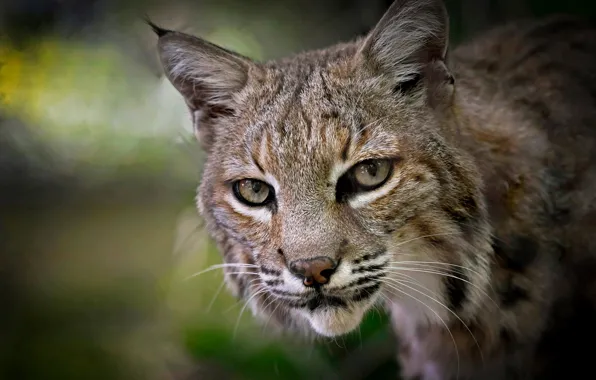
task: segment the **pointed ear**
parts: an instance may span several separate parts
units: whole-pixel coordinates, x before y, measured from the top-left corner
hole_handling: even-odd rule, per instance
[[[448,15],[442,0],[396,0],[391,6],[376,26],[365,39],[359,53],[366,65],[383,74],[387,74],[395,81],[396,91],[407,92],[414,88],[418,88],[418,82],[424,77],[433,80],[438,79],[453,82],[445,64],[448,46]]]
[[[214,138],[213,124],[216,119],[228,115],[233,115],[238,106],[235,97],[244,87],[248,80],[251,69],[256,68],[256,64],[248,58],[232,52],[199,38],[183,33],[162,29],[151,23],[150,25],[158,36],[158,48],[160,59],[167,77],[173,85],[184,98],[192,114],[195,134],[204,147],[208,149]]]

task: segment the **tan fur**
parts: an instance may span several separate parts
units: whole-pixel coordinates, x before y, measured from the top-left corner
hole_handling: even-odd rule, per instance
[[[486,379],[549,378],[556,375],[557,363],[549,358],[558,356],[567,370],[582,363],[576,354],[563,357],[556,339],[570,334],[561,327],[572,322],[579,327],[593,310],[581,291],[590,278],[589,271],[596,247],[591,236],[595,218],[596,179],[593,156],[596,148],[596,79],[591,68],[596,64],[596,29],[581,21],[563,18],[505,26],[447,54],[448,25],[444,5],[438,0],[397,0],[367,38],[273,62],[257,63],[191,36],[155,28],[160,36],[159,47],[166,74],[186,99],[194,118],[197,135],[209,153],[197,201],[212,237],[216,240],[227,264],[245,264],[241,271],[231,266],[227,272],[228,286],[240,297],[250,300],[254,313],[283,329],[311,335],[339,335],[353,330],[373,304],[382,303],[391,314],[400,341],[399,358],[405,379]],[[363,160],[391,158],[393,174],[378,190],[339,197],[338,187],[347,170]],[[288,262],[320,256],[340,261],[329,283],[318,289],[306,288],[288,269]],[[262,180],[275,192],[274,202],[262,207],[245,206],[234,197],[233,183],[246,178]]]

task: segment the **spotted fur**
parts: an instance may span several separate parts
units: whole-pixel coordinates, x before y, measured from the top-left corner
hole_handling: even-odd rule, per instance
[[[496,29],[448,53],[448,24],[445,8],[440,0],[397,0],[370,34],[355,41],[270,62],[256,62],[192,36],[157,28],[160,54],[167,76],[184,97],[194,118],[196,134],[208,153],[197,202],[212,237],[216,240],[227,264],[250,264],[241,271],[231,267],[226,274],[228,286],[270,325],[310,335],[336,336],[354,330],[373,304],[382,304],[390,313],[400,342],[399,359],[405,379],[478,379],[551,378],[559,367],[581,368],[581,354],[569,355],[574,346],[556,344],[576,328],[591,331],[593,288],[587,268],[593,268],[596,183],[596,29],[585,21],[564,17],[512,24]],[[359,161],[391,158],[391,176],[379,189],[354,195],[346,188],[345,173]],[[328,283],[320,287],[307,287],[287,269],[290,261],[325,256],[340,264]],[[276,193],[274,201],[262,207],[247,206],[234,197],[233,183],[248,178],[262,180]]]

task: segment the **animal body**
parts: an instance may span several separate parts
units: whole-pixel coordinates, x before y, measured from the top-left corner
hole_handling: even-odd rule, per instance
[[[596,29],[586,21],[565,16],[509,24],[489,32],[451,51],[448,47],[448,15],[440,0],[397,0],[369,34],[354,41],[273,61],[257,62],[196,37],[156,27],[160,57],[169,79],[183,96],[193,117],[196,136],[207,153],[197,204],[226,264],[226,282],[234,293],[248,301],[254,313],[269,324],[308,335],[337,336],[355,330],[366,312],[378,304],[389,312],[399,341],[398,358],[404,379],[529,379],[566,378],[590,364],[589,354],[579,348],[579,340],[595,336],[593,310],[596,202]]]

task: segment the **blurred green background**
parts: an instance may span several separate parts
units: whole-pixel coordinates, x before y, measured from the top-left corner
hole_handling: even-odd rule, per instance
[[[220,261],[194,209],[194,191],[201,178],[202,153],[193,139],[189,119],[183,101],[161,74],[155,51],[156,38],[141,20],[146,15],[161,26],[196,34],[259,60],[349,39],[369,30],[392,2],[385,0],[337,0],[269,1],[227,0],[117,1],[19,0],[0,4],[0,379],[352,379],[395,378],[398,369],[394,359],[395,342],[381,312],[371,312],[357,333],[336,340],[323,340],[314,345],[275,335],[253,321],[249,312],[223,288],[223,275],[217,270],[185,281],[186,277]],[[527,1],[449,0],[454,44],[506,20],[561,12],[595,15],[596,7],[592,1]]]

